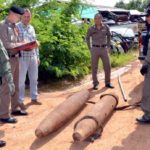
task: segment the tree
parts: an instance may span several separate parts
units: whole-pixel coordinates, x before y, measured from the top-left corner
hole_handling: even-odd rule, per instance
[[[115,7],[120,8],[124,8],[125,10],[126,6],[126,4],[122,1],[124,0],[120,0],[120,1],[116,3]]]
[[[11,3],[22,7],[32,7],[39,3],[39,0],[13,0],[13,3]]]
[[[80,0],[72,0],[70,3],[66,4],[61,4],[56,1],[53,1],[34,9],[34,13],[35,15],[33,19],[32,23],[36,29],[38,37],[40,41],[41,45],[41,56],[40,77],[44,80],[45,80],[52,77],[59,78],[66,77],[72,77],[75,79],[80,76],[82,76],[88,73],[89,73],[90,59],[89,51],[83,37],[85,36],[87,30],[87,26],[85,25],[78,26],[74,24],[71,23],[73,17],[78,17],[79,1]]]
[[[130,9],[128,10],[132,9],[136,9],[140,11],[144,11],[144,9],[146,5],[144,4],[146,4],[146,0],[143,1],[139,0],[131,0],[127,5],[127,9]]]
[[[123,1],[124,0],[122,0],[118,2],[117,2],[115,6],[119,8],[122,8],[130,10],[131,9],[135,9],[140,11],[144,11],[144,7],[145,8],[147,4],[147,0],[132,0],[128,2],[130,3],[125,4]]]

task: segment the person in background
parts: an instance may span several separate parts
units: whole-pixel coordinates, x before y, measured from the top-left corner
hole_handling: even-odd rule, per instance
[[[0,39],[1,39],[4,46],[8,53],[10,65],[11,65],[11,71],[13,76],[13,80],[15,85],[16,91],[14,95],[10,97],[9,92],[9,87],[8,87],[6,78],[2,78],[2,83],[0,93],[1,100],[0,111],[0,121],[4,123],[15,123],[18,121],[13,117],[11,117],[11,115],[18,116],[23,116],[27,115],[27,112],[23,110],[22,109],[18,102],[18,94],[19,76],[19,59],[20,55],[19,55],[18,51],[14,50],[13,48],[18,46],[23,45],[23,42],[19,42],[18,31],[17,33],[16,22],[18,22],[19,21],[21,16],[24,12],[24,9],[15,5],[10,8],[9,13],[5,20],[4,21],[0,23]],[[10,115],[9,107],[11,101],[11,113]]]
[[[13,77],[11,71],[10,63],[9,62],[9,58],[7,52],[2,43],[0,39],[0,89],[1,91],[2,77],[5,77],[6,78],[9,89],[9,92],[11,96],[12,94],[12,97],[15,93],[15,86],[13,81]],[[0,147],[2,147],[6,145],[6,142],[1,140],[0,141]],[[1,102],[0,104],[1,106]]]
[[[147,55],[148,47],[149,40],[150,36],[150,3],[147,7],[146,16],[146,30],[147,28],[146,35],[144,36],[142,36],[142,40],[143,50],[143,56],[146,56]]]
[[[114,88],[110,81],[111,71],[110,61],[109,58],[108,54],[108,50],[110,47],[111,38],[111,34],[108,26],[106,25],[102,22],[102,17],[99,13],[95,15],[94,19],[95,25],[89,28],[87,34],[86,38],[87,44],[91,53],[92,69],[93,88],[95,90],[99,89],[98,88],[99,82],[97,76],[97,74],[98,66],[99,59],[100,57],[103,63],[105,75],[105,86],[108,88]]]
[[[148,48],[147,46],[146,56],[142,67],[140,71],[141,73],[144,77],[144,83],[142,97],[141,103],[141,107],[144,113],[142,117],[136,118],[136,122],[137,121],[140,123],[146,123],[150,124],[150,42],[149,44],[150,40],[148,36],[147,39],[147,44]],[[150,6],[149,4],[147,9],[146,16],[147,24],[149,27],[150,30]]]
[[[21,56],[19,63],[20,63],[19,76],[19,102],[24,108],[25,109],[24,103],[25,91],[25,83],[27,72],[28,74],[28,75],[30,83],[30,92],[31,102],[35,104],[41,104],[38,100],[38,87],[37,89],[38,81],[38,65],[40,64],[39,53],[39,49],[37,48],[35,49],[30,50],[32,51],[21,51]],[[21,18],[21,23],[20,21],[17,25],[19,31],[19,35],[23,42],[25,40],[30,42],[36,40],[36,36],[34,28],[30,23],[32,16],[31,12],[30,10],[26,8],[25,11],[25,12]]]

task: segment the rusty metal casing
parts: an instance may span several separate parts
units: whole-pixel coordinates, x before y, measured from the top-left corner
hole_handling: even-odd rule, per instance
[[[45,119],[41,122],[35,131],[36,136],[39,137],[43,137],[47,135],[52,133],[61,127],[72,118],[75,114],[79,112],[88,100],[90,96],[90,94],[88,90],[83,90],[81,91],[76,93],[68,98],[62,103],[56,107],[53,111],[49,113]]]
[[[99,133],[102,133],[104,124],[113,112],[113,111],[116,107],[118,103],[118,97],[116,95],[112,94],[105,94],[100,97],[100,101],[96,104],[94,105],[92,110],[87,115],[82,118],[75,124],[74,129],[73,137],[74,141],[83,141],[92,135],[98,130],[99,130]]]

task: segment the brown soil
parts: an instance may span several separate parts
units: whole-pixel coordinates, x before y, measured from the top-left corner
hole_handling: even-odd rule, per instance
[[[77,143],[73,143],[72,136],[74,123],[82,116],[88,112],[93,106],[93,104],[89,104],[85,107],[81,113],[80,113],[72,120],[65,126],[58,131],[53,134],[48,136],[41,139],[37,139],[34,132],[36,128],[43,118],[59,104],[65,100],[68,96],[77,91],[84,88],[91,88],[92,85],[89,77],[83,81],[77,84],[72,85],[68,85],[71,88],[65,89],[63,87],[67,86],[67,82],[63,84],[61,89],[58,85],[58,90],[51,85],[47,85],[40,88],[40,93],[39,98],[43,105],[31,105],[29,96],[26,98],[25,103],[28,108],[26,109],[30,114],[26,117],[17,117],[18,123],[13,125],[7,124],[1,124],[0,131],[0,138],[7,141],[7,146],[3,150],[150,150],[150,143],[149,141],[150,137],[149,130],[150,132],[150,125],[140,125],[136,123],[135,118],[143,114],[140,108],[137,108],[120,111],[115,112],[111,118],[106,125],[102,134],[101,138],[97,140],[93,143],[85,142]],[[139,72],[140,64],[137,60],[131,64],[131,69],[123,75],[121,77],[122,83],[124,87],[126,94],[128,98],[128,103],[124,102],[119,88],[117,79],[115,78],[111,81],[115,86],[115,90],[109,90],[105,88],[102,80],[98,91],[93,91],[92,94],[93,95],[91,100],[96,101],[98,100],[100,95],[105,92],[115,92],[119,97],[119,107],[128,104],[132,104],[136,102],[140,101],[141,97],[142,84],[143,78]]]

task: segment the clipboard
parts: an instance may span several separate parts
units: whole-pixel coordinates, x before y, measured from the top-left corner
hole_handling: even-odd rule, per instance
[[[11,50],[19,51],[23,51],[21,50],[26,51],[31,51],[33,49],[38,48],[38,45],[36,41],[31,41],[33,42],[26,43],[22,45],[16,47]]]

